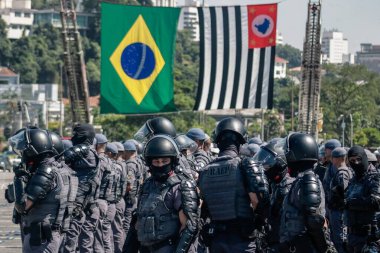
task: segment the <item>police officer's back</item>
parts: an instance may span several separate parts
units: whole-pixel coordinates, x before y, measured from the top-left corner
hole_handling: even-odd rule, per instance
[[[214,160],[210,163],[200,172],[199,185],[203,201],[202,206],[202,216],[210,217],[211,221],[210,228],[204,227],[206,233],[202,233],[206,240],[209,239],[210,252],[255,252],[255,238],[250,238],[255,228],[254,220],[259,219],[257,211],[265,204],[269,203],[268,188],[268,184],[262,167],[251,159],[246,159],[242,161],[239,157],[239,146],[245,142],[246,131],[242,123],[237,118],[226,118],[219,122],[215,130],[215,140],[220,150],[219,157]],[[216,232],[211,234],[211,231]]]
[[[317,175],[314,173],[313,168],[318,159],[318,148],[314,139],[309,135],[301,133],[293,133],[287,136],[284,148],[290,175],[296,178],[283,202],[283,207],[281,219],[280,236],[280,240],[282,248],[282,252],[325,252],[328,250],[334,251],[326,233],[327,228],[324,227],[325,223],[325,204],[323,186]]]

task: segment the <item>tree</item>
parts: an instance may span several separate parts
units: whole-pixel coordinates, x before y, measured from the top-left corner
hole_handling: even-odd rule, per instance
[[[12,56],[11,49],[12,46],[10,41],[7,37],[7,33],[6,24],[4,20],[0,18],[0,62],[0,66],[8,66],[9,64],[9,62]]]
[[[289,60],[288,67],[290,68],[297,67],[301,65],[302,58],[300,50],[288,44],[284,45],[277,45],[276,48],[276,54],[280,57],[286,59],[288,62]]]

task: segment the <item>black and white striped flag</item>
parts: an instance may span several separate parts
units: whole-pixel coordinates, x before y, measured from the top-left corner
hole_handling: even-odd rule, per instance
[[[200,63],[199,82],[196,101],[194,109],[199,110],[230,109],[261,108],[273,108],[273,92],[275,52],[276,16],[266,16],[261,13],[256,17],[257,12],[254,6],[231,6],[229,7],[206,7],[198,8],[200,31]],[[268,39],[267,47],[253,48],[256,44],[255,37],[259,40]],[[277,5],[274,13],[277,14]]]

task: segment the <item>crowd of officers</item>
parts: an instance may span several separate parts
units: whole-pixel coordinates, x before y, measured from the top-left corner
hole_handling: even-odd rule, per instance
[[[5,196],[9,203],[14,203],[13,221],[20,225],[24,253],[40,252],[163,253],[209,252],[214,253],[267,252],[312,253],[337,252],[341,253],[380,252],[380,175],[372,153],[359,146],[344,149],[336,139],[329,140],[319,147],[313,137],[303,133],[292,133],[284,138],[275,138],[264,144],[259,138],[251,138],[247,144],[247,132],[241,121],[235,118],[225,118],[218,123],[212,134],[213,140],[199,128],[192,128],[185,134],[178,134],[173,124],[166,118],[158,117],[147,121],[135,135],[133,139],[122,142],[110,142],[104,134],[96,134],[92,125],[83,123],[73,126],[71,140],[62,140],[60,136],[50,131],[34,127],[22,128],[8,140],[15,152],[22,157],[22,162],[14,168],[14,182],[8,186]]]

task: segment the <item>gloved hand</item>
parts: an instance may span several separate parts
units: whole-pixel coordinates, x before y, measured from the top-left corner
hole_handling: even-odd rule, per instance
[[[30,177],[30,173],[26,168],[24,163],[20,163],[19,165],[13,167],[13,172],[14,172],[16,177],[21,177],[26,176],[24,177],[28,178]]]
[[[5,196],[4,196],[8,203],[13,203],[15,201],[14,196],[12,198],[11,191],[10,193],[9,189],[5,189]]]

